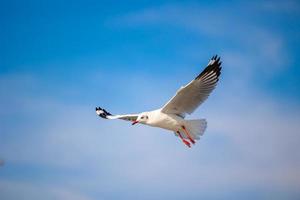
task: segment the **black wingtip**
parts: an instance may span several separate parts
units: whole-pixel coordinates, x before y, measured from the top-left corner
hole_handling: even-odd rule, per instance
[[[208,65],[195,79],[198,79],[205,74],[210,71],[214,71],[216,72],[218,77],[220,76],[221,72],[221,66],[222,62],[220,61],[221,59],[217,54],[213,56],[212,57]]]
[[[100,107],[96,107],[96,114],[100,117],[105,118],[103,119],[107,119],[107,116],[111,116],[112,114],[108,112],[104,109]]]

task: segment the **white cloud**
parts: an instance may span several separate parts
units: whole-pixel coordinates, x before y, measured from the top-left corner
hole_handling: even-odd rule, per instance
[[[166,24],[182,28],[196,34],[201,33],[209,37],[239,44],[237,48],[222,49],[224,68],[220,84],[217,89],[204,105],[191,118],[208,118],[208,128],[205,135],[199,143],[191,149],[187,149],[172,133],[163,130],[140,126],[131,127],[127,122],[102,120],[94,114],[94,105],[87,105],[76,101],[66,102],[58,97],[39,94],[41,82],[38,78],[31,75],[0,76],[0,100],[1,134],[0,157],[6,161],[3,169],[13,165],[25,164],[49,169],[49,184],[45,186],[37,185],[34,181],[26,182],[0,181],[0,188],[7,195],[22,195],[40,198],[41,193],[60,199],[90,199],[82,194],[99,193],[113,194],[131,191],[143,193],[174,191],[174,196],[181,195],[249,188],[265,188],[276,191],[285,190],[297,190],[300,186],[300,156],[298,152],[299,131],[299,105],[285,106],[277,99],[271,99],[267,94],[263,94],[255,84],[255,76],[269,78],[285,69],[288,57],[285,53],[285,41],[280,34],[262,26],[251,24],[246,17],[237,18],[228,11],[224,13],[220,8],[203,7],[196,4],[188,6],[168,5],[135,12],[114,20],[117,25],[126,23],[130,26]],[[170,86],[159,77],[154,78],[138,72],[130,77],[100,70],[86,80],[96,84],[96,79],[111,95],[102,100],[103,92],[99,96],[102,104],[111,105],[112,111],[128,112],[161,105],[175,93],[169,89],[184,81],[176,78],[169,80]],[[180,53],[195,56],[195,50],[182,48]],[[74,171],[78,174],[68,173],[63,175],[53,173],[53,169],[64,171]],[[73,89],[62,84],[61,92],[68,92]],[[62,179],[65,187],[54,186]],[[116,84],[107,85],[108,79]],[[88,67],[87,61],[80,64]],[[126,101],[119,100],[125,96]],[[125,82],[126,90],[122,91]],[[135,105],[134,109],[127,105]],[[79,89],[77,92],[87,92]]]
[[[286,1],[269,1],[259,2],[257,5],[257,9],[260,9],[265,12],[268,11],[270,11],[278,13],[293,14],[299,14],[300,6],[298,1],[290,0]]]
[[[197,4],[169,4],[137,11],[116,18],[108,23],[112,26],[117,25],[123,27],[127,27],[162,26],[167,25],[171,27],[178,27],[185,31],[190,31],[190,34],[197,37],[194,33],[198,34],[199,39],[214,41],[210,43],[216,46],[211,49],[221,49],[221,55],[234,55],[235,59],[244,59],[238,69],[243,72],[251,72],[254,77],[258,69],[267,78],[271,78],[275,75],[285,70],[289,65],[289,59],[285,39],[278,30],[266,27],[264,23],[258,23],[245,13],[256,14],[261,17],[259,13],[260,9],[256,4],[241,4],[234,5],[230,7],[212,6]],[[205,50],[200,47],[196,47],[188,50],[183,46],[178,49],[180,56],[185,55],[194,56],[196,51],[199,58],[200,53]],[[231,64],[237,64],[234,62],[232,63],[225,63],[230,67]],[[224,49],[225,42],[227,49]],[[253,18],[259,18],[254,15]],[[205,47],[207,52],[207,44]]]
[[[1,190],[0,197],[2,199],[22,199],[26,200],[39,199],[46,199],[44,200],[51,199],[64,200],[68,199],[77,200],[90,200],[91,198],[81,194],[77,191],[68,190],[64,188],[57,188],[49,186],[44,186],[40,184],[35,184],[26,182],[1,180],[0,183],[0,192]]]
[[[12,164],[24,163],[51,168],[81,170],[85,173],[76,178],[82,180],[77,182],[75,177],[66,176],[65,181],[67,186],[85,191],[96,190],[101,187],[104,192],[111,193],[113,189],[125,184],[129,188],[136,187],[142,190],[149,188],[159,191],[163,188],[177,190],[182,187],[182,182],[189,182],[188,192],[196,191],[200,188],[210,190],[217,188],[232,188],[238,185],[246,187],[257,186],[262,188],[266,187],[294,189],[300,186],[300,178],[298,172],[300,165],[300,156],[297,150],[299,138],[297,131],[300,127],[298,123],[299,119],[298,110],[287,110],[277,102],[253,92],[247,96],[237,96],[217,90],[192,118],[206,117],[208,121],[208,128],[205,135],[193,149],[187,149],[172,133],[163,130],[140,126],[133,127],[125,122],[117,121],[110,121],[98,119],[94,112],[94,107],[60,102],[53,102],[43,99],[31,99],[33,105],[40,105],[47,104],[47,110],[40,110],[38,116],[42,118],[41,122],[29,121],[31,129],[24,129],[24,125],[16,123],[19,132],[18,137],[11,137],[7,143],[1,145],[0,149],[8,166]],[[161,90],[151,92],[145,90],[145,95],[139,96],[139,101],[151,102],[150,96],[154,96],[157,101],[163,101],[167,91]],[[135,95],[135,90],[128,90],[129,95]],[[32,105],[27,108],[35,113]],[[156,82],[157,86],[163,83]],[[149,80],[145,82],[151,83],[153,81]]]

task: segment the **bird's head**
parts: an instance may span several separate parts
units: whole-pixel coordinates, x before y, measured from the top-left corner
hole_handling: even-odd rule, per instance
[[[132,125],[134,125],[138,123],[146,124],[149,118],[147,113],[141,113],[141,115],[140,113],[135,121],[133,121]]]

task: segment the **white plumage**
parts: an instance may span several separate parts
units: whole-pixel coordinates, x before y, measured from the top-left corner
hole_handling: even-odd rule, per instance
[[[198,140],[203,134],[207,126],[206,119],[184,120],[186,114],[190,114],[207,99],[212,90],[215,88],[221,73],[221,66],[220,57],[215,56],[212,57],[207,66],[196,78],[186,85],[180,88],[176,93],[162,108],[153,111],[138,113],[140,114],[112,115],[104,109],[97,107],[95,112],[101,117],[107,119],[120,119],[130,121],[134,124],[138,123],[161,128],[173,131],[175,135],[180,137],[183,142],[189,147],[191,147],[191,143],[195,145],[195,140]]]

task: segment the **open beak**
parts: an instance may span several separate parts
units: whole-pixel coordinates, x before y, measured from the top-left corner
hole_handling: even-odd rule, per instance
[[[133,121],[132,124],[133,125],[137,124],[139,121],[135,120],[137,121]]]

